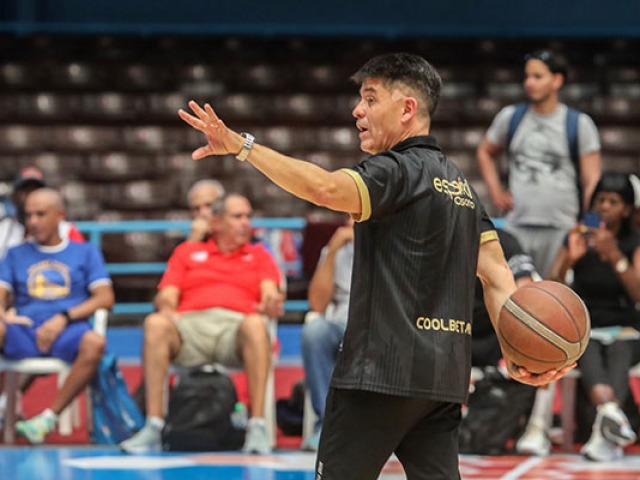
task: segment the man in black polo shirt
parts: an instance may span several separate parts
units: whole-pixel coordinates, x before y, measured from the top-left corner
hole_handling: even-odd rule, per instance
[[[255,143],[252,134],[230,131],[207,103],[203,108],[194,102],[188,103],[195,115],[180,110],[181,119],[206,135],[209,143],[193,152],[194,160],[211,155],[235,154],[239,161],[246,160],[285,190],[312,203],[349,214],[356,220],[354,264],[348,324],[329,393],[316,466],[316,480],[361,480],[377,478],[388,457],[395,452],[410,479],[458,479],[458,428],[461,404],[467,399],[470,365],[472,312],[476,271],[483,283],[487,307],[495,324],[501,306],[515,286],[491,221],[461,171],[443,155],[434,138],[429,136],[430,122],[438,103],[441,81],[435,69],[420,56],[400,53],[374,57],[352,77],[360,86],[360,100],[353,111],[363,151],[372,155],[354,168],[328,172],[315,165],[289,157]],[[559,378],[572,367],[535,376],[506,359],[511,376],[527,384],[542,385]]]

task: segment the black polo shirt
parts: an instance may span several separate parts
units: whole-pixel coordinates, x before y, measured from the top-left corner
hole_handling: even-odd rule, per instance
[[[344,169],[357,184],[362,204],[362,214],[356,219],[354,262],[348,324],[332,381],[334,387],[365,390],[395,395],[422,397],[441,401],[466,402],[470,370],[472,314],[479,244],[497,237],[493,224],[459,168],[445,157],[432,136],[416,136],[403,141],[388,151],[370,157],[352,169]]]

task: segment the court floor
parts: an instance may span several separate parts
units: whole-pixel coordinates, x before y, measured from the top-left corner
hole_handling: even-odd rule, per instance
[[[222,453],[210,454],[184,454],[168,453],[146,456],[126,456],[114,448],[45,446],[47,447],[0,447],[0,479],[5,480],[274,480],[314,480],[313,467],[314,455],[290,450],[264,457]],[[579,455],[553,455],[547,458],[506,456],[498,457],[461,456],[461,473],[464,480],[480,479],[525,480],[640,480],[640,455],[628,455],[623,460],[609,463],[594,463],[583,460]],[[392,459],[387,463],[380,480],[400,480],[405,478],[398,462]]]

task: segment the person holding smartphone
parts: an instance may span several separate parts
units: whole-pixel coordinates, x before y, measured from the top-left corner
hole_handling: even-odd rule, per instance
[[[622,458],[624,447],[634,442],[636,437],[621,407],[631,394],[628,381],[628,370],[640,360],[640,312],[634,306],[640,299],[640,232],[633,223],[635,194],[629,175],[615,172],[604,172],[596,187],[591,203],[591,212],[571,230],[552,267],[552,278],[562,281],[570,277],[569,270],[573,272],[571,286],[583,298],[591,316],[592,334],[590,342],[578,365],[582,373],[581,382],[597,412],[590,438],[580,451],[586,458],[596,461],[606,461]]]

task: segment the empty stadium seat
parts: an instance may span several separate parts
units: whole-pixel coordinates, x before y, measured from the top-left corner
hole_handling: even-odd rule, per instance
[[[119,148],[122,144],[121,131],[116,127],[92,126],[87,126],[71,125],[73,126],[55,127],[52,131],[53,137],[51,140],[53,146],[61,150],[82,151],[111,150]]]
[[[132,121],[136,116],[145,112],[147,106],[144,97],[136,95],[110,91],[94,93],[86,93],[80,96],[79,105],[78,109],[84,118],[92,118],[102,120],[117,119],[123,121]]]
[[[78,173],[79,177],[83,179],[104,182],[145,179],[161,176],[167,171],[166,167],[158,162],[158,158],[152,155],[140,155],[125,153],[127,152],[110,152],[102,154],[94,154],[89,156],[85,163],[84,167]]]
[[[0,151],[31,151],[45,148],[47,144],[48,136],[45,128],[25,125],[16,125],[6,124],[0,126]]]
[[[171,206],[174,202],[178,193],[177,186],[171,179],[163,179],[159,180],[140,180],[105,184],[101,192],[101,204],[106,208],[126,210],[159,209],[165,209]]]
[[[8,62],[0,65],[0,84],[7,88],[18,89],[28,89],[32,88],[38,84],[37,66],[24,63],[12,62]]]
[[[76,61],[49,64],[45,67],[47,82],[56,88],[63,89],[85,89],[98,90],[104,86],[105,76],[104,68],[99,65],[94,65],[80,60]]]
[[[48,93],[33,93],[18,95],[14,100],[19,106],[20,114],[32,119],[43,120],[71,120],[77,109],[78,100],[76,96],[72,95],[57,93]]]
[[[640,137],[637,132],[637,129],[632,127],[600,127],[600,133],[603,150],[613,152],[618,152],[637,153],[640,149]]]

